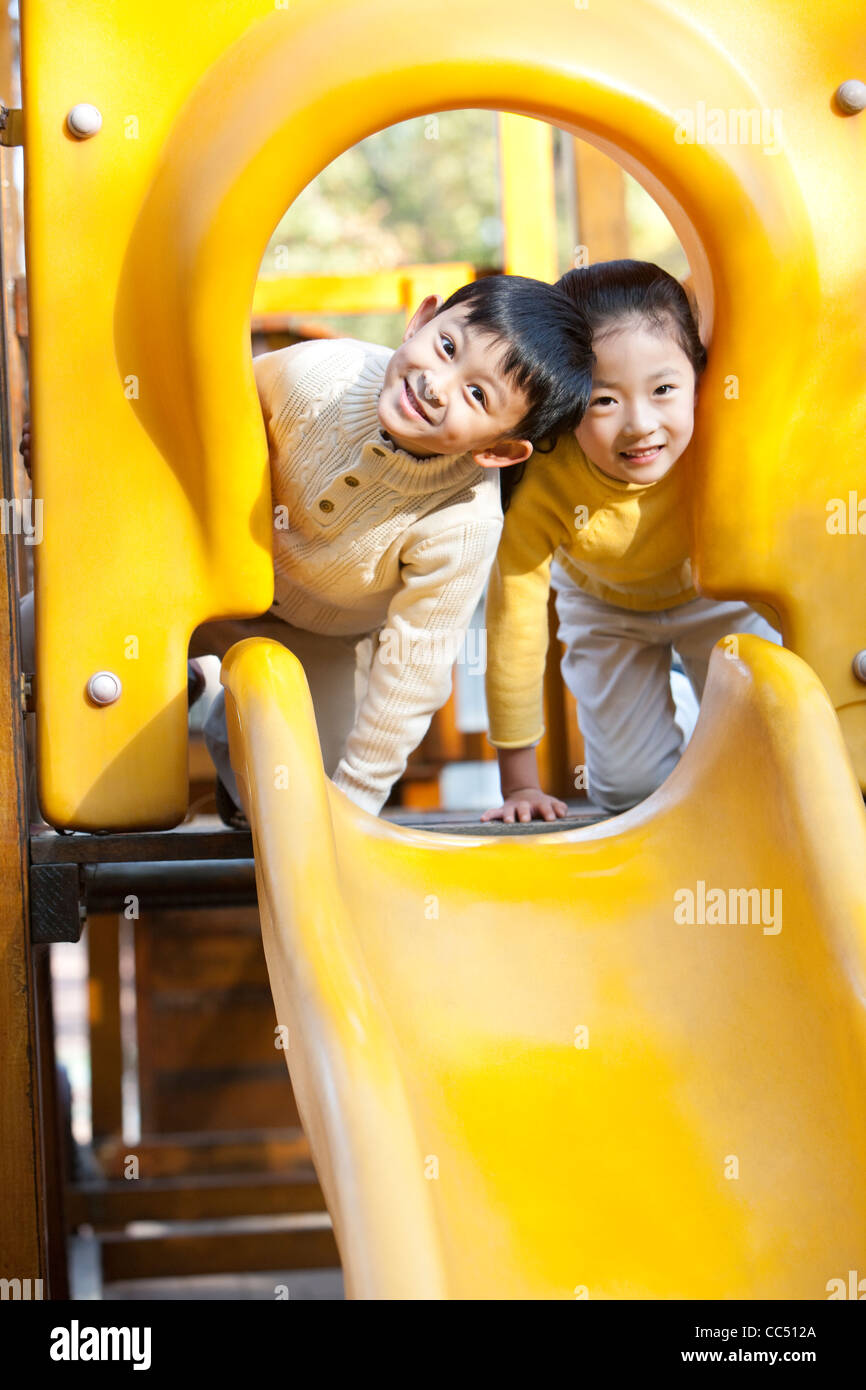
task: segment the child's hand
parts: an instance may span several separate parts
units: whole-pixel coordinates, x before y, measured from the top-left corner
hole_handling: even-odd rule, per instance
[[[499,819],[510,824],[515,823],[515,814],[519,822],[529,822],[535,817],[548,821],[567,816],[568,808],[564,802],[545,793],[539,787],[527,787],[512,790],[499,808],[494,808],[483,813],[480,819],[484,822]]]
[[[29,416],[26,416],[23,422],[21,439],[19,446],[19,451],[22,455],[24,467],[28,478],[32,478],[31,471],[30,446],[30,423]]]

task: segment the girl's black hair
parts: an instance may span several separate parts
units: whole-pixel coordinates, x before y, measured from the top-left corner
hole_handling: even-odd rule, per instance
[[[698,333],[697,312],[683,286],[671,275],[655,264],[629,259],[602,262],[570,270],[556,284],[572,301],[588,322],[593,338],[622,319],[630,317],[644,318],[656,328],[672,330],[679,345],[691,364],[698,380],[706,365],[707,353]]]

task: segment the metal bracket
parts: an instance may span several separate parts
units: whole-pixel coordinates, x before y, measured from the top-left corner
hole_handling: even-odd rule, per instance
[[[0,145],[9,147],[24,145],[24,136],[23,110],[19,108],[9,108],[0,102]]]
[[[21,686],[20,689],[20,701],[22,710],[26,714],[30,714],[35,713],[35,675],[31,673],[21,672],[20,677]]]
[[[251,834],[237,831],[195,832],[179,831],[117,834],[110,831],[61,835],[53,831],[38,832],[30,837],[30,902],[31,940],[35,945],[79,941],[89,912],[122,914],[132,895],[148,909],[255,905],[257,898]]]
[[[86,918],[81,870],[77,863],[40,864],[36,863],[30,867],[30,899],[31,941],[37,943],[79,942]]]

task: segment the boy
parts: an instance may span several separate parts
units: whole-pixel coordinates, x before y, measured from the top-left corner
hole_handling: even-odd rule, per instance
[[[430,295],[418,308],[397,351],[349,339],[308,342],[257,357],[254,368],[268,435],[275,514],[275,600],[261,618],[204,624],[193,634],[189,655],[224,654],[234,642],[251,635],[272,636],[295,653],[304,667],[316,712],[325,771],[356,804],[376,815],[450,690],[452,665],[484,586],[503,529],[498,470],[527,461],[537,440],[580,421],[592,385],[589,337],[579,311],[554,286],[522,277],[493,275],[463,287],[446,301]],[[228,755],[223,692],[219,692],[205,723],[205,736],[220,776],[218,803],[224,819],[237,824],[239,798]]]

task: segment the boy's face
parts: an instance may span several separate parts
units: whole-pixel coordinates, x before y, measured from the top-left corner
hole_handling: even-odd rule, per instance
[[[398,447],[418,457],[470,453],[480,466],[499,467],[525,460],[533,451],[529,440],[504,438],[528,414],[529,399],[504,376],[499,365],[506,351],[503,343],[465,324],[468,309],[461,304],[439,315],[440,298],[430,295],[420,306],[406,330],[402,344],[389,361],[378,405],[379,423]]]
[[[694,369],[672,333],[656,331],[640,322],[597,335],[592,346],[596,358],[589,408],[574,434],[586,457],[608,476],[624,482],[646,484],[660,481],[682,455],[693,434],[696,390]]]

